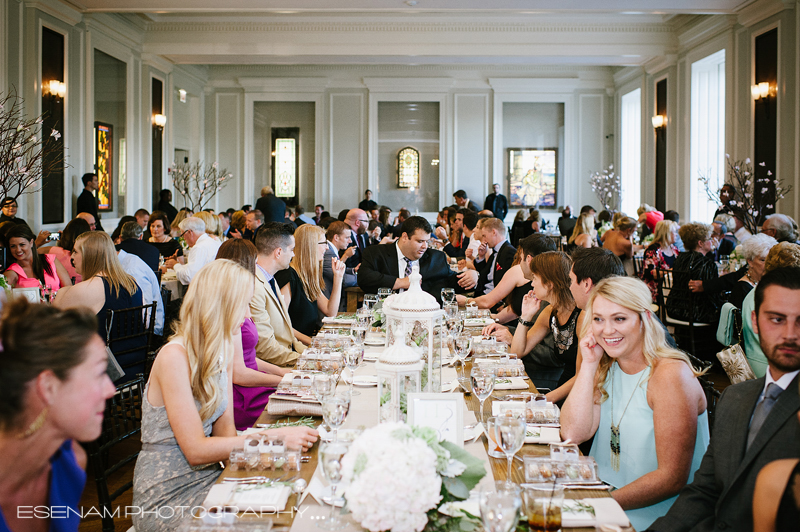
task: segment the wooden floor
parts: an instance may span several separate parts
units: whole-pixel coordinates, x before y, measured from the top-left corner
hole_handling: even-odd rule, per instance
[[[85,512],[90,508],[95,508],[100,511],[96,486],[94,479],[94,475],[90,462],[87,472],[87,482],[80,503]],[[114,501],[114,508],[120,507],[120,518],[115,519],[115,531],[126,532],[132,525],[131,518],[125,518],[125,507],[132,506],[132,490],[131,488]],[[131,462],[120,469],[109,479],[109,491],[112,492],[127,482],[132,480],[135,462]],[[78,532],[102,532],[102,522],[99,517],[92,515],[82,520]],[[120,457],[136,451],[142,447],[138,437],[119,445]]]

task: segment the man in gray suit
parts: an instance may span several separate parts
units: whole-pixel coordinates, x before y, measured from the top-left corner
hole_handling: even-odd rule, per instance
[[[331,260],[334,257],[338,258],[344,262],[354,254],[356,249],[354,246],[350,246],[351,240],[351,229],[346,223],[339,221],[335,221],[327,228],[326,237],[328,245],[323,260],[323,277],[325,284],[323,292],[325,297],[329,298],[333,287],[333,272]],[[358,266],[355,268],[346,268],[343,280],[342,289],[358,285],[356,273]],[[343,296],[340,301],[339,311],[346,311],[346,297]]]
[[[668,513],[653,523],[649,530],[663,532],[729,530],[745,532],[753,529],[752,502],[755,482],[760,469],[773,460],[800,457],[800,426],[797,415],[800,405],[798,390],[798,375],[800,371],[800,268],[776,268],[765,275],[757,285],[755,296],[755,310],[751,317],[754,328],[759,335],[761,347],[769,362],[769,369],[764,377],[727,387],[718,403],[711,441],[692,483],[684,488]]]

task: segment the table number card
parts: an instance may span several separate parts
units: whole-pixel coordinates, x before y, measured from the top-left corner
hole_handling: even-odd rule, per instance
[[[440,440],[448,441],[463,448],[463,436],[464,424],[463,420],[464,402],[463,394],[450,393],[446,394],[430,393],[410,393],[408,397],[408,424],[433,428],[439,434]]]

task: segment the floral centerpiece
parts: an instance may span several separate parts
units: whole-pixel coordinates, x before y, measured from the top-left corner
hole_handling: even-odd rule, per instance
[[[621,204],[621,181],[620,176],[613,171],[613,165],[610,166],[601,172],[594,172],[591,176],[589,181],[593,191],[600,202],[604,209],[612,213],[618,212]]]
[[[183,196],[186,206],[194,212],[198,212],[204,209],[219,190],[232,181],[233,175],[225,169],[220,170],[217,162],[206,164],[200,162],[194,163],[175,163],[168,169],[177,192]]]
[[[407,425],[403,423],[384,423],[365,431],[352,443],[342,462],[343,480],[348,486],[345,490],[345,498],[355,520],[371,532],[387,531],[402,532],[473,530],[480,521],[477,517],[464,513],[461,517],[451,518],[439,514],[438,508],[447,503],[468,498],[470,492],[485,474],[482,462],[450,442],[440,442],[434,429]]]

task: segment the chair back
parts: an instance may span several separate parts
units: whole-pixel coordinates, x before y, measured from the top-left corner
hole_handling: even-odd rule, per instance
[[[159,284],[161,283],[162,277],[162,271],[159,269],[154,271],[155,274]]]
[[[152,348],[156,308],[157,304],[154,300],[151,304],[116,310],[108,309],[106,317],[107,345],[113,353],[126,375],[119,382],[126,380],[129,376],[144,372],[146,359]]]
[[[642,276],[644,257],[643,255],[636,255],[636,253],[633,257],[634,273],[635,276],[641,278]]]

